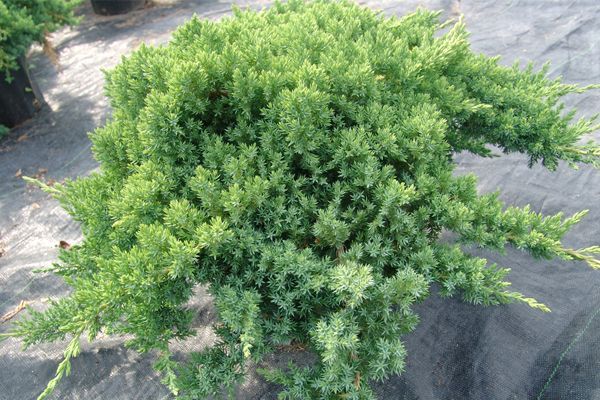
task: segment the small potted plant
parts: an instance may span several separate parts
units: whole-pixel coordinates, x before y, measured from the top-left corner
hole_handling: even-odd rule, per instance
[[[140,8],[145,4],[145,0],[91,0],[92,6],[95,13],[101,15],[112,15],[123,14],[131,11],[135,9]]]
[[[0,124],[12,127],[32,117],[44,102],[41,94],[34,82],[30,79],[25,55],[31,44],[35,42],[43,44],[45,49],[51,48],[46,36],[66,24],[74,24],[77,20],[72,12],[80,0],[9,0],[0,0]]]

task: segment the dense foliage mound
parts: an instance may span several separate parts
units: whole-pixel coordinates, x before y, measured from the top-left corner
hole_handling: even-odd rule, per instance
[[[58,29],[65,24],[74,24],[77,20],[73,14],[73,9],[82,0],[0,0],[0,72],[4,73],[6,80],[11,81],[11,71],[18,68],[18,59],[25,55],[31,44],[35,42],[46,43],[46,35]]]
[[[472,303],[490,305],[519,301],[546,311],[544,304],[507,289],[506,270],[463,252],[459,243],[469,243],[501,251],[511,244],[535,257],[585,260],[595,268],[600,265],[591,255],[600,248],[566,249],[559,240],[584,214],[543,216],[528,208],[504,207],[495,194],[477,195],[475,176],[453,176],[453,155],[462,150],[489,157],[488,145],[529,155],[530,161],[554,169],[561,159],[572,164],[597,162],[598,145],[577,146],[578,139],[595,128],[590,120],[573,121],[573,113],[563,113],[560,96],[587,90],[546,78],[546,71],[499,66],[497,59],[471,53],[463,24],[440,26],[437,13],[418,11],[397,20],[346,2],[290,2],[262,12],[240,11],[219,22],[194,19],[178,30],[169,46],[154,48],[142,47],[107,74],[107,90],[114,112],[112,121],[92,134],[95,155],[101,164],[100,172],[61,186],[46,187],[83,226],[84,242],[61,254],[61,263],[52,268],[74,288],[71,295],[18,323],[11,336],[21,336],[26,346],[73,337],[47,394],[69,369],[69,359],[77,354],[82,334],[92,340],[102,331],[114,335],[131,335],[130,345],[141,351],[158,351],[157,366],[171,389],[185,399],[201,399],[239,383],[246,369],[282,345],[303,347],[319,356],[317,364],[261,371],[267,378],[283,385],[281,399],[373,399],[369,383],[402,372],[406,353],[400,336],[414,329],[419,319],[411,309],[436,282],[443,296],[459,294]],[[195,286],[208,285],[221,321],[214,326],[219,342],[182,362],[173,360],[168,344],[193,334],[190,325],[195,312],[186,306]],[[450,245],[437,240],[443,230],[454,232],[459,242]]]

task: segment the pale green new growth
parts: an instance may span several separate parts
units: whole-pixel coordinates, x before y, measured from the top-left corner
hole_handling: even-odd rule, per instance
[[[581,260],[599,269],[597,246],[579,250],[564,248],[562,238],[585,214],[545,216],[528,208],[505,207],[496,194],[478,194],[476,177],[453,175],[453,155],[461,150],[490,157],[489,147],[527,154],[530,161],[555,170],[561,160],[573,164],[598,162],[598,144],[578,145],[583,136],[596,128],[592,120],[573,122],[574,112],[563,113],[560,97],[588,89],[548,79],[546,70],[500,66],[498,60],[471,52],[464,23],[440,25],[437,13],[422,10],[400,18],[389,18],[345,1],[305,3],[293,0],[261,12],[235,10],[234,16],[217,22],[195,18],[175,32],[172,42],[164,47],[142,47],[107,74],[107,92],[114,111],[112,121],[90,135],[101,171],[72,182],[46,187],[82,225],[84,242],[60,253],[61,263],[52,268],[73,287],[72,293],[42,313],[32,311],[7,336],[21,336],[26,346],[75,336],[48,391],[68,372],[69,360],[77,354],[80,334],[92,340],[101,332],[132,337],[128,344],[142,352],[156,350],[165,384],[181,399],[200,399],[232,392],[248,368],[276,349],[296,344],[319,357],[314,365],[262,371],[265,377],[282,385],[281,399],[374,399],[369,383],[404,371],[406,351],[400,338],[419,323],[412,306],[426,297],[434,283],[444,297],[458,294],[473,304],[492,305],[518,301],[546,312],[550,310],[538,301],[507,289],[507,270],[464,252],[463,243],[499,250],[512,245],[538,258]],[[196,285],[207,285],[221,321],[214,326],[219,342],[204,351],[176,361],[169,351],[169,343],[191,336],[194,311],[186,307]],[[440,242],[441,231],[453,231],[459,243]]]
[[[38,396],[38,400],[42,400],[48,397],[54,391],[57,384],[59,383],[63,376],[69,376],[71,371],[71,366],[70,359],[76,357],[80,352],[80,336],[76,335],[71,341],[67,347],[64,352],[64,358],[59,364],[57,370],[56,375],[48,384],[44,391]]]

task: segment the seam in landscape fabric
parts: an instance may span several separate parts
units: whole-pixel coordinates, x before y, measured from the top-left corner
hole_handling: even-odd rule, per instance
[[[542,397],[551,384],[561,366],[562,362],[566,356],[571,350],[574,345],[578,342],[588,329],[591,324],[596,317],[600,314],[600,307],[598,307],[592,314],[580,332],[575,335],[573,339],[568,345],[565,349],[560,355],[558,360],[556,363],[544,385],[536,398],[538,400],[540,400],[544,397]]]

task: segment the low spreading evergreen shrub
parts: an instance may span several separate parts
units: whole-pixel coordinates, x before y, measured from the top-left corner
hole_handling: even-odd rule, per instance
[[[35,42],[47,44],[46,35],[67,24],[75,24],[77,20],[73,13],[75,7],[82,0],[0,0],[0,71],[5,75],[4,79],[11,81],[11,72],[19,68],[18,60],[25,55],[31,44]]]
[[[310,366],[291,365],[283,370],[261,369],[263,376],[282,385],[281,399],[374,399],[369,383],[402,372],[406,357],[401,335],[414,329],[419,321],[411,306],[425,298],[435,283],[443,296],[461,295],[468,302],[487,306],[518,301],[547,312],[545,304],[508,289],[507,270],[464,252],[460,244],[472,244],[500,251],[512,245],[538,258],[582,260],[598,269],[600,263],[592,257],[600,248],[572,249],[562,246],[561,237],[586,214],[544,216],[529,208],[505,207],[495,194],[478,195],[476,177],[454,175],[453,155],[463,151],[491,157],[490,145],[505,151],[526,153],[530,161],[555,170],[561,160],[571,164],[597,162],[599,153],[597,144],[577,145],[582,136],[596,129],[592,120],[574,120],[574,112],[563,113],[560,97],[588,89],[547,78],[546,71],[499,66],[498,60],[471,52],[463,23],[440,25],[438,13],[421,10],[401,18],[389,18],[348,2],[287,2],[261,12],[235,10],[234,16],[217,22],[195,18],[179,29],[166,47],[142,47],[107,74],[107,90],[114,112],[112,120],[90,136],[101,171],[84,178],[47,188],[82,225],[84,242],[60,253],[60,263],[51,268],[74,289],[44,312],[31,311],[7,336],[21,337],[25,346],[72,338],[56,376],[42,397],[68,372],[82,337],[94,340],[100,332],[130,336],[129,345],[142,352],[155,351],[165,383],[183,399],[200,399],[232,389],[247,369],[281,346],[305,347],[319,358]],[[189,300],[196,285],[207,285],[219,315],[216,344],[181,361],[173,358],[168,345],[193,334]],[[455,244],[438,240],[443,231],[455,232]]]

